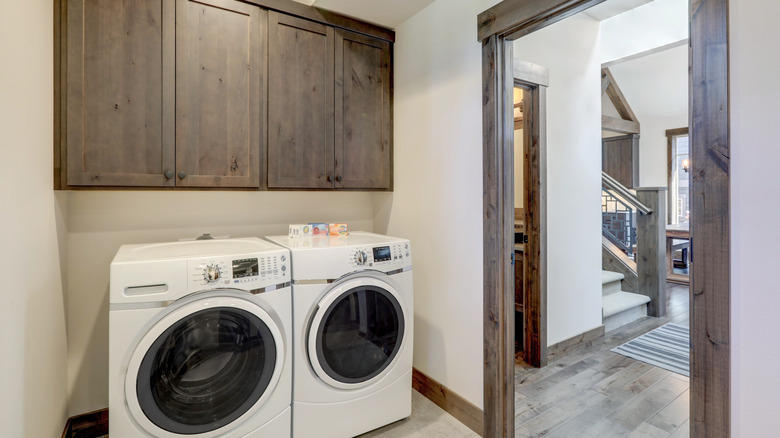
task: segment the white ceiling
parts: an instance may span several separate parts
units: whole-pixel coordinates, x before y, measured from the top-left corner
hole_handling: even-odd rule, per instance
[[[641,114],[657,117],[670,116],[688,113],[688,45],[683,45],[657,53],[634,59],[609,67],[611,72],[631,107],[641,120]]]
[[[613,16],[615,16],[644,4],[648,3],[653,0],[607,0],[607,1],[587,9],[584,13],[599,21],[602,21]]]
[[[435,0],[294,0],[300,3],[338,13],[389,28],[394,29],[399,25],[433,2]]]

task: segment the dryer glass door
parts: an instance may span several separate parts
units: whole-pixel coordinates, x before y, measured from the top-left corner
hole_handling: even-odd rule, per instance
[[[199,434],[215,430],[229,424],[252,408],[263,395],[274,374],[277,351],[273,335],[266,324],[255,314],[242,309],[227,307],[214,307],[187,315],[169,326],[152,344],[145,354],[138,370],[136,389],[139,405],[146,417],[159,428],[177,434]]]
[[[362,285],[350,289],[340,295],[325,309],[316,331],[316,351],[319,365],[328,376],[338,382],[349,384],[359,384],[368,381],[382,373],[390,364],[400,349],[404,334],[404,314],[396,296],[384,288],[373,285]]]

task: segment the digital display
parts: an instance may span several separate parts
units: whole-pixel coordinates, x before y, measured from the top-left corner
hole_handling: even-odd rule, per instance
[[[373,254],[374,262],[388,261],[392,259],[390,247],[386,246],[384,247],[377,247],[373,248]]]
[[[241,259],[232,261],[232,265],[233,279],[255,276],[259,275],[258,258],[253,258],[251,259]]]

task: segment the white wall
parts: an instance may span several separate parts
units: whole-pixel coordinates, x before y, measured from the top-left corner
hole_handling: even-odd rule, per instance
[[[732,437],[776,437],[780,426],[780,416],[776,415],[780,407],[780,374],[776,371],[780,358],[776,337],[780,330],[777,312],[780,307],[780,296],[776,273],[780,259],[776,253],[780,243],[780,211],[776,177],[780,163],[780,148],[777,141],[778,107],[780,96],[776,72],[780,70],[780,62],[774,42],[780,39],[780,29],[776,20],[780,15],[780,1],[730,0],[730,31],[731,197],[731,295]]]
[[[550,83],[547,94],[547,177],[548,209],[547,217],[548,235],[548,344],[552,345],[601,325],[601,247],[600,226],[601,148],[601,107],[599,39],[599,22],[584,14],[578,14],[520,39],[514,43],[514,58],[549,67]]]
[[[52,2],[48,0],[31,0],[22,2],[6,1],[0,3],[0,118],[0,230],[0,263],[4,277],[0,300],[0,319],[2,323],[0,371],[0,421],[3,437],[53,437],[61,435],[67,418],[67,396],[65,299],[60,255],[64,250],[64,198],[52,190],[53,101]]]
[[[636,8],[602,21],[601,64],[613,61],[670,44],[677,43],[688,38],[688,0],[655,0]]]
[[[394,109],[395,193],[375,195],[375,227],[377,231],[409,238],[414,249],[415,325],[414,366],[479,407],[483,403],[482,270],[482,124],[481,101],[481,46],[476,37],[477,14],[495,4],[495,0],[438,0],[396,28]]]
[[[372,193],[284,192],[150,192],[134,191],[96,192],[70,192],[68,226],[69,338],[68,364],[70,401],[69,412],[74,415],[106,407],[108,402],[107,374],[108,362],[108,307],[109,265],[120,245],[124,244],[167,241],[208,233],[236,237],[286,234],[288,223],[323,222],[346,222],[352,230],[372,231],[373,227]],[[51,155],[50,147],[46,152]]]
[[[666,187],[668,183],[667,142],[665,130],[688,127],[688,46],[680,46],[614,65],[609,68],[629,104],[640,122],[640,187]]]

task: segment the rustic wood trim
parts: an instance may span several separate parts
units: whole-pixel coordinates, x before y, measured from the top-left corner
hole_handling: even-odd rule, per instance
[[[513,85],[511,67],[511,46],[500,37],[492,36],[482,43],[483,113],[483,203],[484,275],[483,279],[484,301],[484,437],[511,437],[514,432],[514,347],[511,341],[514,334],[514,302],[513,279],[514,271],[511,261],[514,249],[514,222],[512,182],[513,154]]]
[[[337,28],[354,32],[377,38],[391,42],[395,42],[395,32],[389,29],[348,17],[343,15],[289,0],[241,0],[247,3],[255,4],[263,8],[283,13]]]
[[[65,77],[62,73],[66,68],[66,55],[67,39],[63,31],[66,27],[64,21],[65,17],[61,0],[53,0],[53,63],[54,67],[53,88],[53,103],[54,107],[53,120],[53,187],[55,191],[63,188],[62,182],[66,180],[63,171],[62,156],[65,152],[65,113],[66,103],[64,99],[67,93]]]
[[[621,117],[623,119],[633,121],[639,123],[639,121],[617,83],[610,70],[605,66],[602,70],[602,75],[606,76],[609,82],[605,90],[610,100]]]
[[[109,424],[108,407],[100,410],[95,411],[70,417],[67,421],[62,434],[62,438],[90,438],[108,435],[109,429]]]
[[[689,128],[687,127],[682,128],[670,129],[666,131],[667,143],[667,169],[668,193],[667,200],[668,212],[667,223],[672,224],[674,212],[676,207],[672,205],[673,181],[674,162],[673,158],[674,146],[673,148],[674,141],[674,137],[689,134]]]
[[[514,40],[524,35],[547,26],[602,2],[606,0],[505,0],[478,15],[478,40],[483,41],[493,35],[498,35],[509,40]]]
[[[546,277],[547,267],[546,204],[547,200],[546,193],[546,87],[536,86],[526,89],[524,96],[527,117],[524,121],[524,193],[524,233],[528,240],[524,245],[523,297],[524,309],[524,360],[530,365],[537,367],[545,367],[548,361],[547,340],[547,281]],[[514,81],[526,79],[516,77]]]
[[[518,59],[513,59],[512,61],[513,75],[515,82],[530,84],[536,86],[549,86],[549,68]]]
[[[413,368],[412,381],[412,387],[422,395],[427,398],[476,433],[483,437],[483,411],[479,408],[450,389],[439,382],[423,373],[416,368]]]
[[[602,269],[623,274],[624,278],[622,282],[622,291],[638,293],[638,278],[636,262],[632,260],[613,243],[608,239],[602,235]]]
[[[620,119],[618,118],[602,115],[602,130],[626,134],[640,134],[640,126],[639,122]]]
[[[663,187],[645,187],[636,189],[639,201],[653,209],[653,214],[644,214],[640,212],[637,216],[637,269],[639,294],[649,297],[650,301],[647,306],[647,315],[654,317],[663,317],[666,313],[666,217],[665,208],[667,188]]]
[[[605,327],[603,324],[583,333],[557,343],[549,347],[548,352],[551,363],[561,359],[578,347],[588,347],[603,342],[605,334]]]
[[[691,213],[690,233],[693,241],[692,256],[695,262],[691,269],[691,392],[690,420],[693,438],[730,436],[731,420],[730,289],[730,116],[729,99],[729,39],[728,0],[698,0],[690,3],[690,48],[689,103],[690,148],[692,184],[690,191]]]
[[[692,156],[691,171],[695,175],[692,232],[696,245],[694,277],[692,283],[692,342],[691,437],[730,437],[730,355],[729,172],[728,41],[728,0],[699,0],[690,4],[691,39],[690,100],[689,98]],[[601,2],[601,0],[504,0],[478,16],[478,40],[483,42],[483,81],[484,233],[483,252],[484,256],[485,344],[485,437],[514,437],[514,429],[505,425],[513,420],[513,405],[505,397],[506,383],[496,379],[499,369],[497,362],[488,360],[489,353],[494,356],[506,346],[497,343],[505,339],[503,315],[495,311],[503,290],[501,283],[503,267],[499,256],[505,247],[500,231],[504,220],[496,208],[498,200],[505,196],[495,174],[503,160],[501,139],[496,130],[506,116],[497,104],[505,77],[496,62],[504,44]]]

